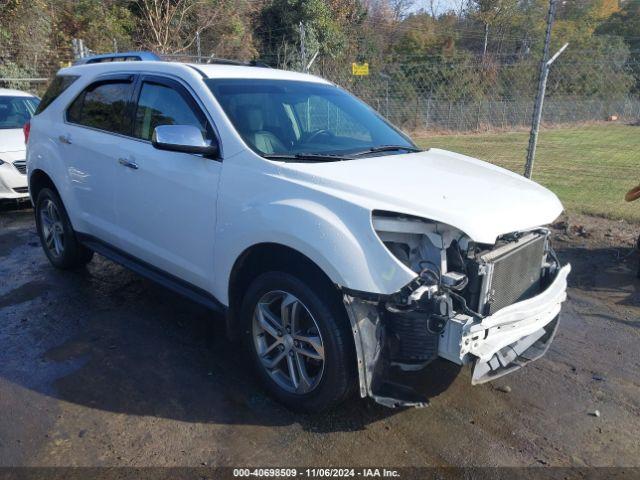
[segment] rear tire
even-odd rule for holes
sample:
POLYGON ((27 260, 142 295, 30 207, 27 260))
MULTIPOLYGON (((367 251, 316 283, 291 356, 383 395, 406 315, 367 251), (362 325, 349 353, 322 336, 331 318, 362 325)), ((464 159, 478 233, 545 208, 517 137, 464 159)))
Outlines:
POLYGON ((347 316, 339 296, 332 285, 322 285, 315 281, 299 278, 288 273, 273 271, 262 274, 251 283, 242 301, 241 314, 247 350, 251 355, 256 372, 266 390, 279 401, 294 411, 314 413, 329 409, 344 401, 353 391, 356 386, 354 342, 347 316), (270 365, 280 358, 276 364, 270 365))
POLYGON ((93 252, 79 242, 73 229, 63 204, 57 192, 48 188, 43 188, 39 193, 37 198, 35 212, 36 226, 44 252, 52 265, 57 268, 66 270, 73 269, 86 265, 93 258, 93 252))

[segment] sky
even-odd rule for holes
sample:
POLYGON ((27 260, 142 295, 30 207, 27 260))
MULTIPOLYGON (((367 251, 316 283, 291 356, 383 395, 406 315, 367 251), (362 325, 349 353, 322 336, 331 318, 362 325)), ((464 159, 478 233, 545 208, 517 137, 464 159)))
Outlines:
MULTIPOLYGON (((445 12, 449 10, 459 8, 460 0, 434 0, 437 13, 440 14, 445 12)), ((418 11, 422 9, 427 10, 425 11, 430 12, 431 8, 429 0, 417 0, 413 8, 413 11, 418 11)))

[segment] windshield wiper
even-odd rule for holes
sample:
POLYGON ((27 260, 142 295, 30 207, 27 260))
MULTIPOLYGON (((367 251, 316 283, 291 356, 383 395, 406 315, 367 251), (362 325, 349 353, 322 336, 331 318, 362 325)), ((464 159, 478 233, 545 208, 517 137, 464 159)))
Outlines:
POLYGON ((275 160, 282 160, 296 162, 316 162, 339 161, 352 160, 358 157, 375 153, 391 151, 398 151, 419 152, 423 150, 415 147, 400 145, 381 145, 376 147, 372 147, 368 149, 346 155, 326 153, 312 153, 314 152, 292 154, 284 153, 262 154, 264 158, 275 160))
POLYGON ((351 156, 346 156, 335 154, 313 153, 301 153, 295 154, 275 153, 273 154, 263 154, 262 156, 267 159, 278 160, 315 162, 332 161, 352 160, 351 156))
POLYGON ((417 152, 421 152, 422 150, 418 148, 410 146, 398 145, 381 145, 376 147, 372 147, 366 150, 357 152, 350 155, 356 157, 373 153, 377 153, 391 151, 400 151, 404 150, 412 153, 417 152))

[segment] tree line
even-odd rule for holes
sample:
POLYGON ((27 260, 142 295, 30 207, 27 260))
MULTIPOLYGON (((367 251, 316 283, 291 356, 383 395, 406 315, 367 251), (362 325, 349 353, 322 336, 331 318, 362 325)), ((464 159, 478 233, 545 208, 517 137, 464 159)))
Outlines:
MULTIPOLYGON (((53 68, 69 63, 72 38, 80 38, 94 52, 136 49, 146 49, 169 55, 194 55, 197 49, 204 56, 263 61, 273 66, 300 69, 312 62, 314 71, 328 75, 345 74, 345 82, 355 83, 358 79, 348 78, 351 62, 368 62, 373 70, 399 87, 408 88, 420 95, 494 96, 498 88, 502 97, 520 94, 534 88, 534 81, 543 41, 548 0, 322 0, 0 0, 0 77, 13 73, 36 74, 43 62, 53 68)), ((552 49, 570 43, 551 80, 550 91, 591 95, 639 93, 640 86, 640 0, 567 0, 558 4, 552 49)))

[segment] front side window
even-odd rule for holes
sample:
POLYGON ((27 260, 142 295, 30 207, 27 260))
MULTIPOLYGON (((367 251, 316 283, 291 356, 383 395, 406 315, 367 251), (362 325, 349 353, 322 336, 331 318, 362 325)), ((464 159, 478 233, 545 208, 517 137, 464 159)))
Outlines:
POLYGON ((415 150, 415 145, 403 134, 393 127, 368 106, 348 93, 332 85, 287 80, 239 79, 208 79, 206 83, 245 142, 259 154, 298 156, 308 154, 344 155, 357 154, 384 146, 395 146, 404 147, 408 150, 415 150))
POLYGON ((148 82, 144 82, 141 89, 135 117, 134 130, 134 136, 146 140, 151 140, 155 127, 165 125, 190 125, 198 127, 202 132, 204 138, 211 139, 211 133, 207 126, 206 120, 199 110, 194 109, 178 91, 166 85, 148 82))
POLYGON ((34 115, 38 106, 39 101, 36 97, 16 96, 0 96, 0 129, 19 129, 23 127, 25 123, 29 121, 34 115))
POLYGON ((132 81, 103 81, 90 86, 72 103, 67 112, 67 118, 69 122, 110 132, 128 135, 130 134, 130 121, 129 110, 132 86, 132 81))

